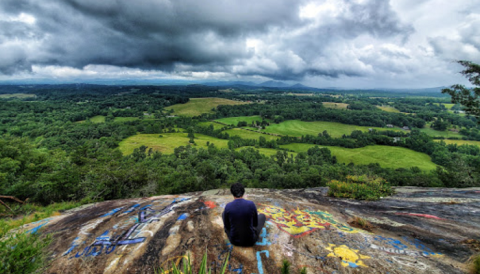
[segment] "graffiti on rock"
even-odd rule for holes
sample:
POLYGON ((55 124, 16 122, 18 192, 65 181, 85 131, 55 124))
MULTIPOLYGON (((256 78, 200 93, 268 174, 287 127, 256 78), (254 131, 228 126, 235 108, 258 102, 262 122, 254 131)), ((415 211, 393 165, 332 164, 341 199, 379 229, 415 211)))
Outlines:
POLYGON ((336 221, 330 213, 319 211, 299 210, 289 211, 279 207, 270 205, 265 205, 264 207, 259 209, 259 213, 265 214, 267 218, 276 224, 280 230, 288 233, 295 238, 304 236, 318 229, 327 229, 331 226, 348 233, 357 233, 362 231, 351 227, 336 221))
POLYGON ((261 255, 263 252, 266 256, 266 258, 269 258, 269 251, 267 250, 263 250, 261 251, 257 251, 256 255, 257 261, 257 266, 259 273, 260 274, 264 274, 263 265, 261 257, 261 255))
POLYGON ((327 257, 337 257, 341 259, 341 264, 345 267, 349 267, 356 268, 361 266, 362 267, 367 267, 363 262, 362 260, 369 259, 371 258, 368 256, 362 255, 357 251, 359 250, 352 249, 345 245, 343 245, 337 246, 333 244, 329 244, 329 245, 330 246, 325 249, 332 252, 327 255, 327 257))
MULTIPOLYGON (((114 236, 109 236, 110 232, 111 231, 107 230, 93 241, 93 243, 82 250, 77 252, 76 255, 69 258, 78 258, 83 256, 87 257, 92 256, 97 256, 103 253, 108 254, 112 253, 118 246, 142 243, 146 240, 146 237, 138 237, 143 228, 148 224, 154 222, 159 221, 161 217, 173 211, 173 209, 178 203, 189 200, 189 198, 183 198, 181 199, 176 199, 164 208, 158 211, 151 208, 152 205, 147 205, 139 209, 138 217, 132 219, 136 222, 125 231, 125 230, 114 236)), ((79 234, 91 235, 85 231, 89 231, 97 226, 103 220, 96 220, 82 228, 79 234)), ((63 255, 65 256, 69 254, 77 247, 84 243, 79 237, 76 237, 71 244, 68 250, 63 255)), ((133 212, 140 207, 140 204, 136 204, 128 208, 125 212, 119 213, 119 216, 124 216, 129 213, 133 212)), ((121 207, 112 210, 108 213, 101 216, 100 218, 110 217, 121 211, 125 207, 121 207)), ((131 220, 129 219, 120 226, 120 230, 127 228, 131 220)), ((187 218, 189 214, 182 214, 179 218, 179 220, 183 220, 187 218)), ((112 228, 117 229, 119 225, 116 225, 112 228)), ((149 233, 153 236, 152 232, 149 233)))
POLYGON ((33 234, 37 233, 39 229, 48 224, 52 218, 48 218, 46 219, 45 219, 31 223, 33 225, 35 225, 35 227, 27 231, 27 233, 33 234))

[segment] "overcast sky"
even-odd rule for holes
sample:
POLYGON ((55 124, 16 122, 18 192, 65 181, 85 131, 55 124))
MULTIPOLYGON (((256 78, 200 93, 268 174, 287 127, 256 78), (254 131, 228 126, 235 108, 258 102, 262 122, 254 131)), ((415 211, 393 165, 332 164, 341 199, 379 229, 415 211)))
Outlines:
POLYGON ((64 82, 94 79, 244 80, 258 82, 272 79, 297 82, 316 87, 377 88, 381 87, 398 88, 448 86, 457 83, 466 83, 458 72, 462 69, 454 60, 469 60, 480 64, 480 5, 478 0, 246 0, 0 0, 0 81, 28 79, 50 79, 64 82))

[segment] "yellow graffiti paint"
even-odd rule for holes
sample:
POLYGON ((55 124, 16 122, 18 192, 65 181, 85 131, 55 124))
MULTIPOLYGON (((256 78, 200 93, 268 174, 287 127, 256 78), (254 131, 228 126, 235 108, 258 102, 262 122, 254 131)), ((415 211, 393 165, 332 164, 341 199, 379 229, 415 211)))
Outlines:
MULTIPOLYGON (((160 273, 162 274, 166 274, 173 273, 174 269, 174 265, 176 269, 180 270, 181 267, 180 264, 182 261, 183 260, 188 260, 188 257, 185 255, 181 256, 179 256, 170 258, 163 262, 160 268, 162 272, 160 273), (167 267, 171 266, 171 268, 169 268, 167 267), (169 269, 167 270, 165 270, 163 269, 169 269)), ((180 271, 180 273, 181 273, 183 274, 184 273, 180 271)))
POLYGON ((300 237, 308 234, 318 229, 324 229, 332 226, 344 232, 353 233, 363 232, 363 231, 353 228, 336 221, 330 213, 326 212, 316 211, 300 210, 288 211, 282 208, 270 205, 267 205, 257 210, 261 213, 265 214, 267 218, 273 222, 282 230, 290 234, 294 237, 300 237))
POLYGON ((343 261, 341 262, 344 267, 354 267, 352 268, 361 267, 368 267, 363 263, 362 259, 370 259, 370 257, 368 256, 362 255, 358 253, 358 250, 352 249, 351 250, 348 246, 344 245, 337 246, 333 244, 329 244, 329 247, 325 248, 329 251, 332 251, 326 256, 331 257, 337 257, 339 258, 343 261))

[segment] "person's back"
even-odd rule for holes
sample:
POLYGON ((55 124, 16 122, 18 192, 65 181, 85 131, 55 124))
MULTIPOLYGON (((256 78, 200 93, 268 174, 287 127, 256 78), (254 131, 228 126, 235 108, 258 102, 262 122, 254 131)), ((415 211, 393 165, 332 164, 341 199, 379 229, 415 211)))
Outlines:
POLYGON ((232 184, 231 191, 235 199, 231 202, 227 204, 222 215, 224 224, 225 231, 231 243, 237 246, 253 246, 257 240, 260 232, 265 222, 266 218, 264 214, 258 215, 255 204, 251 201, 243 199, 243 195, 245 191, 244 187, 240 183, 232 184))
POLYGON ((228 220, 226 220, 225 224, 229 224, 229 237, 232 244, 240 246, 252 246, 256 241, 256 233, 254 228, 258 225, 258 219, 256 207, 253 202, 247 200, 241 199, 236 199, 225 206, 225 215, 228 220))

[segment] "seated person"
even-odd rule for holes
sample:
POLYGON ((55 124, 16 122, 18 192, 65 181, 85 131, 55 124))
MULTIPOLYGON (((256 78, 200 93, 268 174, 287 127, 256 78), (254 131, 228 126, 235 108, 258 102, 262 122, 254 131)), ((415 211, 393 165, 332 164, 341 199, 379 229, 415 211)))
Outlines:
POLYGON ((240 183, 236 183, 231 186, 231 192, 235 200, 227 204, 222 215, 225 231, 230 241, 233 245, 246 247, 255 245, 266 220, 266 216, 263 214, 258 214, 255 204, 251 201, 243 199, 243 197, 245 190, 244 186, 240 183))

